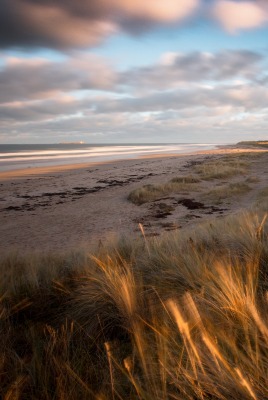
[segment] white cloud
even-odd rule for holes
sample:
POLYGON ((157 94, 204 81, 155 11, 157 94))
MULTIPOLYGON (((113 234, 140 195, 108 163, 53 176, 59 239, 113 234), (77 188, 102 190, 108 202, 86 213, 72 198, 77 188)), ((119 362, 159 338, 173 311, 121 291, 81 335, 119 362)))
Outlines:
POLYGON ((188 17, 194 13, 198 8, 200 4, 200 0, 134 0, 114 0, 113 3, 133 17, 140 17, 143 19, 147 19, 162 22, 175 22, 183 19, 188 17))
POLYGON ((162 54, 160 58, 160 64, 166 66, 172 66, 176 60, 178 56, 178 53, 174 52, 167 52, 163 54, 162 54))
POLYGON ((266 8, 262 6, 262 3, 258 3, 249 1, 244 1, 238 2, 230 0, 218 0, 215 4, 213 10, 213 15, 216 19, 225 29, 231 33, 235 33, 240 30, 247 29, 251 29, 256 28, 261 26, 268 21, 268 14, 266 8))

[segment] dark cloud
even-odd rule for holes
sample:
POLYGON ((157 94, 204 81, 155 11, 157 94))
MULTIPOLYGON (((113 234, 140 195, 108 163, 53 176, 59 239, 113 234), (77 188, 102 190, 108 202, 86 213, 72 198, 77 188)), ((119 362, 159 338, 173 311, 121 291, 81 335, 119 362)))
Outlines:
POLYGON ((111 33, 112 25, 108 23, 109 19, 103 17, 101 9, 98 5, 98 1, 91 0, 82 2, 73 2, 77 7, 72 6, 69 1, 60 1, 56 3, 52 1, 2 0, 0 11, 0 46, 3 48, 14 47, 44 47, 65 48, 70 47, 95 45, 107 35, 111 33), (84 6, 80 5, 84 2, 84 6))
POLYGON ((133 1, 119 0, 85 0, 81 1, 61 0, 56 1, 50 0, 1 0, 0 15, 0 44, 2 48, 39 46, 56 48, 83 47, 95 45, 109 35, 119 30, 135 33, 148 29, 153 25, 174 23, 188 17, 197 9, 200 0, 182 0, 178 1, 170 0, 137 0, 133 1))
POLYGON ((17 47, 43 47, 61 49, 95 46, 107 37, 115 33, 122 32, 138 35, 156 26, 176 24, 198 14, 204 18, 213 18, 228 31, 233 33, 242 29, 253 29, 268 23, 268 8, 266 0, 245 1, 225 0, 216 0, 209 2, 205 0, 65 0, 1 0, 0 13, 0 47, 4 48, 17 47))

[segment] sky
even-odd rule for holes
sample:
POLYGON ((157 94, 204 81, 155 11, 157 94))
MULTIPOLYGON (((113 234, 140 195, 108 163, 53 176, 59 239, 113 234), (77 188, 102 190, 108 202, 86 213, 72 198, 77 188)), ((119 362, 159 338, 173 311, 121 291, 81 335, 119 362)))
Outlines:
POLYGON ((268 0, 58 0, 0 0, 0 143, 54 143, 70 141, 82 141, 89 143, 231 143, 243 140, 259 140, 268 139, 268 0))

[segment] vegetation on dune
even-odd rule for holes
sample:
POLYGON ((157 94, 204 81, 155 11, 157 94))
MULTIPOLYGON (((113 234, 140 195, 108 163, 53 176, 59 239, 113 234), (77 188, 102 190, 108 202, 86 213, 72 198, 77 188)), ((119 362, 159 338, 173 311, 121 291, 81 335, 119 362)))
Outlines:
POLYGON ((237 175, 246 173, 246 169, 248 166, 248 162, 232 159, 225 158, 220 160, 212 161, 205 162, 195 167, 195 171, 199 174, 202 179, 206 180, 215 179, 228 178, 237 175))
MULTIPOLYGON (((128 195, 128 199, 135 204, 139 205, 159 199, 163 196, 166 196, 172 193, 186 194, 190 191, 201 189, 199 183, 203 180, 210 180, 230 178, 241 174, 245 174, 250 164, 247 160, 242 160, 237 156, 226 156, 218 160, 208 160, 194 167, 194 171, 197 175, 184 176, 176 177, 166 183, 160 184, 148 184, 134 190, 128 195)), ((233 184, 227 187, 229 195, 233 195, 241 193, 245 193, 246 185, 243 186, 243 191, 240 183, 236 190, 233 184)), ((216 189, 220 193, 220 189, 216 189)))
POLYGON ((242 141, 236 144, 239 145, 253 147, 257 147, 268 148, 268 141, 261 140, 259 141, 242 141))
POLYGON ((259 183, 260 181, 260 179, 256 176, 248 176, 250 177, 246 178, 245 182, 248 183, 259 183))
POLYGON ((245 159, 246 162, 249 161, 258 159, 263 156, 264 156, 266 152, 255 152, 245 151, 247 152, 236 153, 230 154, 223 157, 222 160, 227 161, 234 161, 241 160, 245 159))
POLYGON ((145 237, 139 241, 121 240, 116 244, 101 248, 93 255, 81 252, 57 256, 49 255, 21 256, 14 254, 2 259, 0 265, 0 397, 4 399, 72 400, 81 399, 140 399, 144 400, 203 399, 268 399, 268 315, 267 291, 268 277, 268 225, 264 212, 260 211, 233 216, 205 224, 159 239, 149 240, 145 237))
POLYGON ((237 183, 233 183, 222 185, 221 185, 203 194, 202 197, 209 200, 217 203, 221 202, 221 200, 229 198, 235 196, 240 196, 250 191, 251 187, 247 184, 243 182, 235 182, 237 183))
POLYGON ((264 187, 266 188, 262 189, 258 195, 259 198, 267 198, 268 196, 268 187, 264 187))
POLYGON ((192 176, 186 176, 182 177, 176 177, 172 179, 168 182, 163 184, 148 184, 134 190, 129 194, 128 199, 135 204, 140 205, 150 201, 156 200, 162 196, 168 195, 172 193, 182 192, 183 193, 187 192, 191 190, 197 190, 198 188, 197 183, 201 181, 197 178, 192 176))

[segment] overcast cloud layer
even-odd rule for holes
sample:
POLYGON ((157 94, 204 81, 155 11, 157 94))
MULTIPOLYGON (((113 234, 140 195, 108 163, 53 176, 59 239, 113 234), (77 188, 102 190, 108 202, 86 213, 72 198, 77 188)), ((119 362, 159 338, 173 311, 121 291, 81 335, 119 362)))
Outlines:
POLYGON ((231 142, 235 140, 251 138, 256 134, 262 139, 267 134, 268 110, 268 65, 267 50, 258 51, 251 47, 236 50, 220 49, 216 52, 209 52, 199 48, 195 51, 167 51, 159 55, 158 61, 145 66, 131 66, 123 70, 113 65, 107 57, 102 57, 94 53, 94 48, 111 36, 126 35, 143 36, 147 32, 172 26, 179 30, 186 24, 193 24, 201 20, 216 24, 229 36, 267 26, 268 22, 268 9, 266 0, 247 1, 219 0, 88 0, 81 1, 60 0, 2 0, 0 11, 0 128, 0 139, 2 143, 21 142, 52 142, 66 140, 83 140, 87 142, 205 142, 231 142), (40 49, 55 48, 64 55, 60 58, 47 57, 40 49), (19 56, 11 52, 16 48, 22 49, 19 56), (35 49, 39 49, 39 56, 33 56, 35 49))

